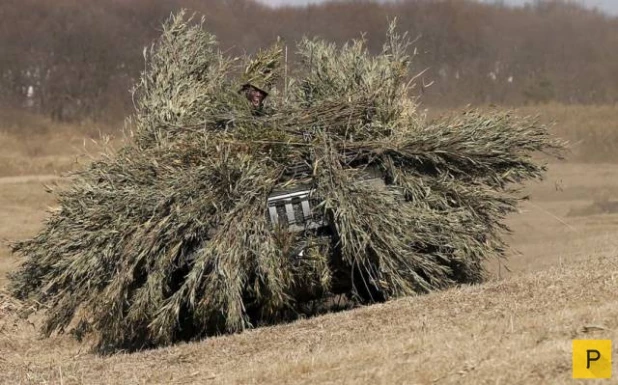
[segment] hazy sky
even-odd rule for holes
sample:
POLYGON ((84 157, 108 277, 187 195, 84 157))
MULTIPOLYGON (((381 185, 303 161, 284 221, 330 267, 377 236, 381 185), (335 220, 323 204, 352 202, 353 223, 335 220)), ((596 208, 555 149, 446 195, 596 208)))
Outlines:
MULTIPOLYGON (((580 2, 587 5, 587 6, 594 7, 604 10, 615 15, 618 15, 618 0, 580 0, 580 2)), ((324 0, 258 0, 263 3, 274 6, 283 5, 305 5, 311 3, 318 3, 324 0)), ((506 3, 521 5, 531 1, 528 0, 506 0, 506 3)))

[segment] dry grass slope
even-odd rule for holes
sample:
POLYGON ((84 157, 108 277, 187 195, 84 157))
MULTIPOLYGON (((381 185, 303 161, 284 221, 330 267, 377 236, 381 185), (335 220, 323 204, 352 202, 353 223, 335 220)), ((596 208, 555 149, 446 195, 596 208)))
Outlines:
POLYGON ((617 339, 618 335, 618 299, 615 295, 618 284, 618 266, 615 255, 585 259, 576 263, 481 286, 463 288, 298 322, 289 325, 255 330, 244 334, 212 339, 208 341, 135 354, 102 358, 79 352, 79 346, 66 337, 41 341, 35 340, 30 324, 5 325, 0 340, 0 349, 6 353, 0 361, 0 383, 122 384, 201 384, 205 383, 240 384, 306 383, 439 384, 570 384, 570 345, 573 338, 617 339))
POLYGON ((43 174, 61 174, 75 168, 78 163, 88 161, 91 156, 97 154, 106 140, 114 134, 116 143, 121 140, 121 127, 110 127, 93 124, 71 124, 54 122, 49 119, 36 115, 32 115, 12 110, 0 109, 0 177, 43 174))

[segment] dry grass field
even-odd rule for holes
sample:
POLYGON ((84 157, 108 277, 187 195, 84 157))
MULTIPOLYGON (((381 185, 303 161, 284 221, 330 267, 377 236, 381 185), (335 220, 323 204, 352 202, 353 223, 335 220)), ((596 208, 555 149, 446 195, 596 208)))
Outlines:
MULTIPOLYGON (((492 278, 486 283, 305 320, 289 324, 155 350, 104 357, 93 355, 82 345, 65 335, 42 340, 35 331, 42 314, 34 313, 26 319, 20 318, 20 304, 0 294, 0 384, 285 384, 289 383, 386 384, 560 384, 581 383, 571 379, 571 340, 576 339, 614 339, 614 383, 618 377, 618 208, 618 166, 618 107, 570 107, 552 105, 541 108, 521 108, 520 113, 541 115, 556 122, 555 132, 574 143, 570 160, 551 164, 547 180, 526 187, 532 198, 521 206, 521 213, 508 218, 514 233, 509 236, 513 248, 507 263, 489 263, 492 278)), ((46 208, 55 204, 42 186, 55 180, 59 171, 67 170, 84 153, 82 128, 67 127, 39 132, 0 130, 0 239, 13 240, 33 235, 41 225, 46 208)), ((6 283, 5 273, 19 264, 3 245, 0 249, 0 292, 6 283)))

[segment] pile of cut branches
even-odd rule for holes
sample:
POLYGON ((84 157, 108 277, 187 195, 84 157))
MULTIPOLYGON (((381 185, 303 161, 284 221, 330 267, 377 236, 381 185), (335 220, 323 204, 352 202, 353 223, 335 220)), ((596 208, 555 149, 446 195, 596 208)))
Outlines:
POLYGON ((483 280, 485 260, 505 255, 503 218, 515 209, 520 198, 515 188, 525 181, 542 177, 546 167, 533 159, 535 152, 556 153, 562 147, 538 121, 501 112, 485 114, 472 111, 428 123, 412 99, 407 38, 390 26, 382 53, 371 56, 362 39, 339 47, 321 40, 303 39, 297 46, 299 62, 293 77, 283 77, 281 42, 246 58, 230 58, 220 52, 214 36, 182 13, 166 22, 161 38, 146 51, 147 68, 135 90, 134 139, 129 145, 92 163, 76 173, 70 186, 57 191, 59 206, 36 237, 13 244, 13 251, 25 257, 22 267, 11 276, 13 294, 22 299, 32 298, 48 307, 45 334, 71 329, 78 336, 93 336, 98 349, 109 351, 157 346, 294 318, 311 302, 344 293, 352 303, 379 301, 483 280), (266 213, 267 200, 273 191, 286 190, 302 183, 286 171, 301 163, 310 171, 302 182, 311 186, 314 214, 329 220, 327 236, 314 231, 294 232, 273 224, 266 213), (249 82, 270 94, 263 105, 255 106, 240 89, 249 82), (382 183, 356 183, 369 168, 382 183))

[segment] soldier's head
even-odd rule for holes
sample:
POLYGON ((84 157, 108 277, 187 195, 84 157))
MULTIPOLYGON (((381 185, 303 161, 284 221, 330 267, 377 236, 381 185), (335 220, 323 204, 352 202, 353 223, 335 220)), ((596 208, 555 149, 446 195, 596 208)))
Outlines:
POLYGON ((258 108, 262 106, 264 99, 268 96, 267 92, 249 83, 242 86, 241 90, 249 101, 253 106, 253 107, 258 108))

